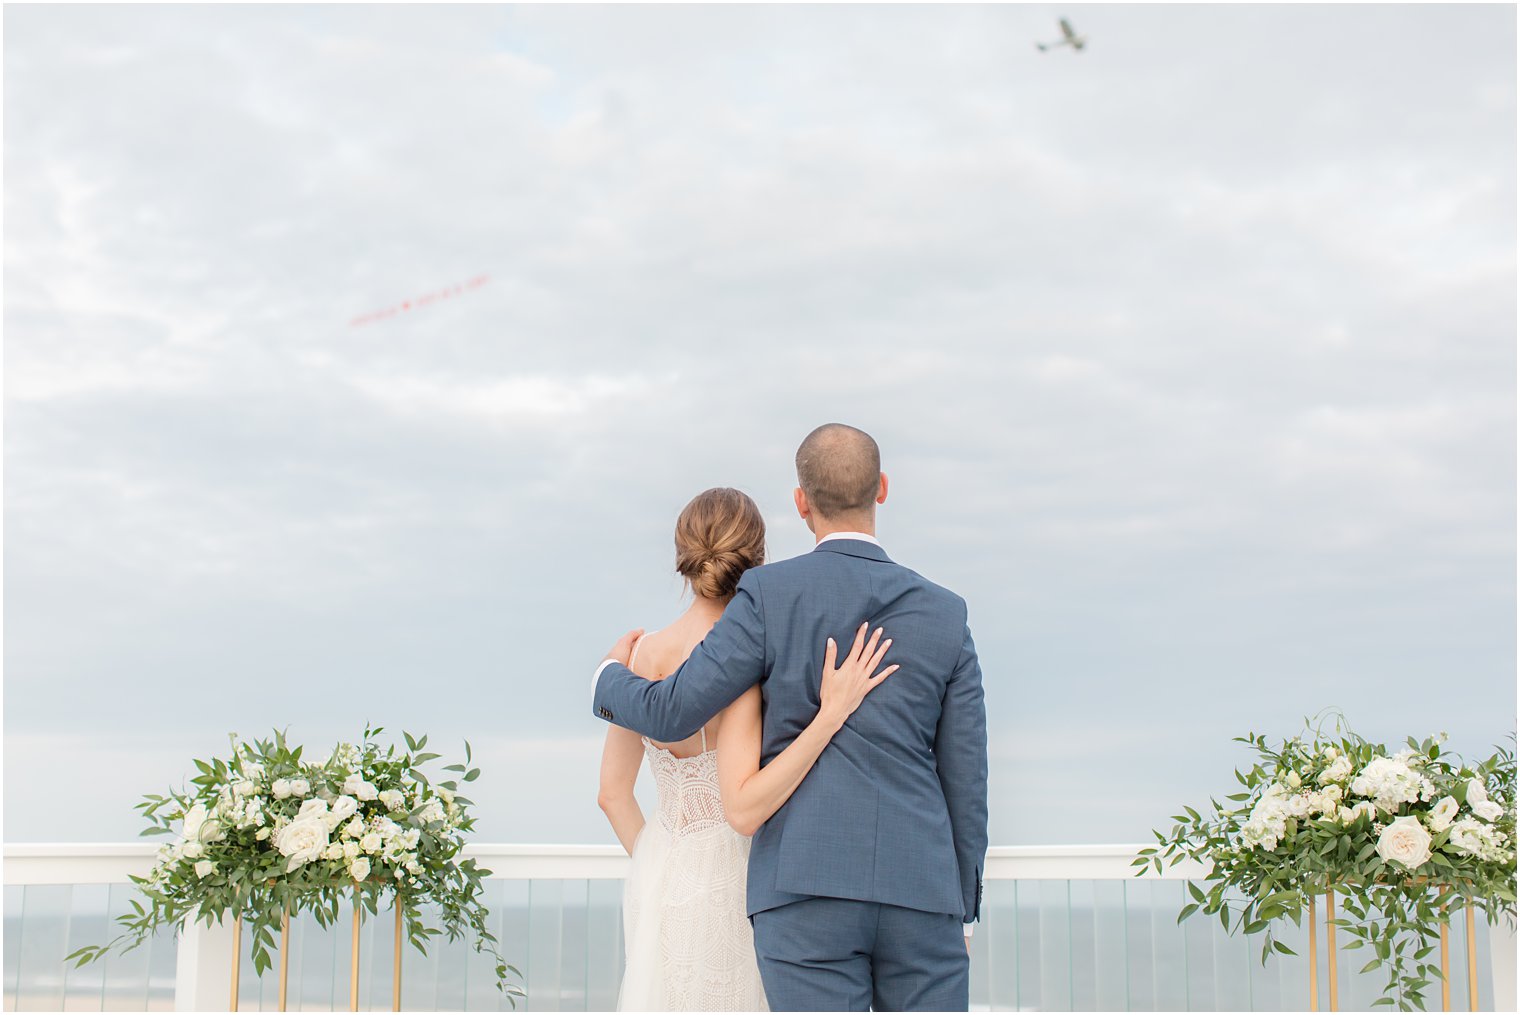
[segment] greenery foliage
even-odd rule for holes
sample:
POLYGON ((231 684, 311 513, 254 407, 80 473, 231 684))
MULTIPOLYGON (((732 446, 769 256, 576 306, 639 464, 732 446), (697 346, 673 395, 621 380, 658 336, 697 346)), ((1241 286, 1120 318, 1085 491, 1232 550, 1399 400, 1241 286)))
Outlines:
POLYGON ((1296 925, 1319 897, 1334 891, 1339 907, 1334 925, 1349 937, 1345 950, 1365 949, 1372 954, 1362 972, 1382 968, 1389 978, 1377 1004, 1408 1010, 1425 1008, 1425 990, 1442 976, 1435 956, 1443 907, 1449 919, 1469 908, 1484 913, 1491 924, 1504 917, 1514 925, 1516 896, 1516 768, 1514 751, 1501 748, 1482 762, 1470 763, 1444 749, 1445 734, 1407 742, 1407 749, 1394 753, 1357 735, 1336 713, 1333 733, 1305 721, 1305 732, 1274 747, 1261 734, 1235 738, 1258 756, 1248 770, 1234 772, 1241 788, 1206 816, 1186 806, 1169 834, 1154 832, 1159 845, 1141 851, 1135 862, 1141 874, 1192 859, 1211 868, 1201 884, 1189 883, 1191 898, 1178 915, 1178 923, 1196 913, 1217 916, 1226 930, 1263 934, 1262 963, 1274 952, 1294 954, 1274 932, 1275 922, 1290 918, 1296 925))
POLYGON ((270 967, 283 912, 310 912, 322 927, 332 926, 355 899, 374 916, 384 895, 403 909, 407 938, 425 955, 428 939, 446 932, 450 941, 468 935, 476 951, 493 957, 498 986, 516 1006, 518 969, 505 963, 488 928, 481 881, 492 873, 459 856, 474 822, 467 809, 473 802, 458 793, 460 782, 472 782, 479 776, 466 741, 464 763, 444 766, 458 777, 432 783, 421 768, 441 756, 425 750, 428 739, 403 732, 406 751, 374 741, 383 729, 366 727, 361 744, 340 743, 323 761, 311 762, 277 730, 270 739, 241 744, 233 733, 231 758, 193 761, 198 774, 178 792, 147 796, 137 807, 151 823, 141 834, 177 836, 158 851, 154 868, 146 878, 132 877, 144 897, 119 919, 125 931, 106 945, 89 945, 67 956, 79 966, 100 958, 113 948, 131 950, 163 926, 182 927, 187 919, 206 922, 242 917, 255 969, 261 974, 270 967), (426 925, 422 906, 436 907, 442 928, 426 925))

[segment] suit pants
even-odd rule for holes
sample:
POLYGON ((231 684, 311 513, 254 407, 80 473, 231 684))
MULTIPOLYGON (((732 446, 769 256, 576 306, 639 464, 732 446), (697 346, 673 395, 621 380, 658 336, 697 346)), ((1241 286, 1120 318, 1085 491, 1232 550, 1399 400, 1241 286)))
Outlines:
POLYGON ((752 915, 756 952, 769 1006, 774 1011, 967 1011, 969 1006, 969 965, 961 918, 948 914, 929 913, 882 903, 824 897, 811 897, 752 915))

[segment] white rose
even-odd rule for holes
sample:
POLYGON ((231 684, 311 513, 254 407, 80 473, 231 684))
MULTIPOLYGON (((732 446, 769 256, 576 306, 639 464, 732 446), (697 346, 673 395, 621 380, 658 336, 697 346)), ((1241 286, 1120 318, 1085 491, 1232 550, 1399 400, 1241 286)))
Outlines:
POLYGON ((378 795, 378 799, 388 810, 393 812, 400 809, 404 806, 404 794, 398 790, 392 789, 381 791, 378 795))
POLYGON ((285 799, 292 796, 291 781, 287 779, 276 779, 272 784, 271 788, 273 796, 277 799, 285 799))
POLYGON ((344 826, 343 833, 347 837, 356 839, 363 835, 365 826, 361 818, 355 817, 344 826))
POLYGON ((205 878, 211 875, 215 870, 215 865, 213 861, 207 860, 202 860, 195 863, 194 868, 195 873, 198 878, 205 878))
POLYGON ((1434 805, 1429 813, 1429 827, 1436 832, 1441 832, 1449 827, 1459 810, 1459 806, 1452 796, 1444 796, 1434 805))
POLYGON ((245 779, 233 784, 232 790, 235 796, 245 796, 252 795, 256 790, 255 782, 245 779))
POLYGON ((1497 821, 1503 814, 1503 810, 1501 806, 1491 801, 1485 801, 1480 804, 1474 804, 1471 808, 1476 815, 1481 818, 1488 821, 1497 821))
POLYGON ((336 798, 332 804, 329 816, 329 827, 335 827, 357 813, 359 806, 358 801, 352 796, 344 795, 336 798))
POLYGON ((313 798, 305 801, 302 805, 298 814, 298 818, 305 818, 315 816, 325 816, 328 810, 328 806, 326 802, 320 799, 313 798))
POLYGON ((377 798, 378 792, 374 785, 364 780, 359 774, 355 773, 346 780, 343 786, 343 793, 351 794, 359 800, 364 801, 369 801, 377 798))
POLYGON ((199 837, 200 830, 208 816, 207 809, 201 803, 196 803, 184 814, 182 833, 186 839, 195 839, 199 837))
POLYGON ((357 843, 352 841, 342 843, 343 852, 345 857, 351 860, 359 856, 360 851, 357 843))
POLYGON ((1431 835, 1414 816, 1404 816, 1396 819, 1385 828, 1379 837, 1376 849, 1379 856, 1386 862, 1397 862, 1412 871, 1430 859, 1431 835))
POLYGON ((181 851, 181 855, 186 858, 193 860, 204 856, 204 848, 200 842, 196 840, 192 840, 185 843, 181 851))
POLYGON ((289 782, 291 796, 304 797, 309 795, 311 791, 309 781, 303 778, 294 779, 289 782))
POLYGON ((272 829, 268 827, 261 827, 256 833, 256 841, 263 841, 268 840, 272 833, 272 829))
POLYGON ((1468 781, 1466 798, 1469 809, 1479 817, 1489 821, 1497 820, 1503 813, 1503 809, 1497 804, 1492 802, 1488 797, 1485 783, 1480 778, 1473 778, 1468 781))
POLYGON ((318 813, 293 820, 281 830, 276 838, 276 846, 289 860, 286 871, 291 871, 304 864, 319 859, 328 845, 328 831, 325 821, 318 813))
POLYGON ((370 872, 370 860, 366 857, 361 856, 355 859, 351 866, 351 871, 353 878, 357 881, 362 881, 366 879, 370 872))
POLYGON ((370 832, 361 837, 359 843, 360 847, 363 852, 372 854, 378 852, 381 848, 383 844, 382 836, 377 832, 370 832))
POLYGON ((1286 781, 1289 788, 1296 790, 1302 786, 1302 777, 1295 771, 1290 771, 1287 777, 1286 781))
POLYGON ((333 842, 329 844, 324 853, 324 858, 328 860, 338 860, 344 858, 344 852, 343 845, 337 842, 333 842))
POLYGON ((1332 748, 1330 755, 1332 762, 1317 778, 1318 783, 1322 785, 1344 781, 1351 773, 1352 768, 1349 758, 1335 754, 1332 748))

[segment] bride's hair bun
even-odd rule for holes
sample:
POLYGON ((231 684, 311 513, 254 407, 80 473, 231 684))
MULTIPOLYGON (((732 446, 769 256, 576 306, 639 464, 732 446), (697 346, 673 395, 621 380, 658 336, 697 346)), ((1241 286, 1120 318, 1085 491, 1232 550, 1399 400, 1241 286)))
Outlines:
POLYGON ((681 512, 675 527, 676 571, 687 580, 696 595, 709 599, 727 599, 733 595, 744 571, 765 562, 765 525, 758 507, 750 497, 733 488, 712 488, 698 495, 681 512))

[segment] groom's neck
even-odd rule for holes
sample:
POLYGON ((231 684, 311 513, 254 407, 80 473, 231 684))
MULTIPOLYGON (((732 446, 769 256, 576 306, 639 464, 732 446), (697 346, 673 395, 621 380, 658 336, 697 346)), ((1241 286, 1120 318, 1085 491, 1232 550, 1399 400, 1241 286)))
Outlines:
POLYGON ((874 516, 845 519, 826 519, 819 518, 815 515, 813 519, 813 529, 815 536, 815 544, 831 534, 847 532, 860 533, 875 536, 874 516))

